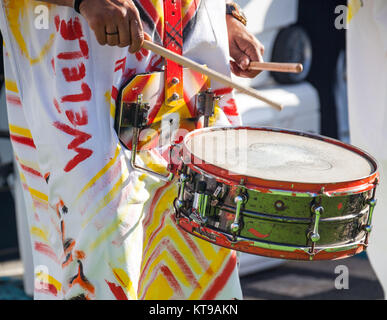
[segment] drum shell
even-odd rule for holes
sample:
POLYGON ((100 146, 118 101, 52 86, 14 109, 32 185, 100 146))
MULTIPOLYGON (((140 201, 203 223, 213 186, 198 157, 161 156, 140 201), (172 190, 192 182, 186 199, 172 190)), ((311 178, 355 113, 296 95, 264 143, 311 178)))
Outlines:
MULTIPOLYGON (((232 186, 225 184, 218 180, 192 171, 192 180, 186 184, 184 195, 185 204, 189 203, 193 200, 195 185, 198 180, 206 181, 208 195, 213 194, 216 188, 221 186, 227 192, 220 201, 211 195, 206 210, 207 221, 205 225, 208 231, 220 232, 230 239, 234 236, 240 237, 246 242, 254 242, 253 247, 261 244, 287 248, 292 247, 303 249, 312 247, 312 242, 308 236, 314 227, 314 214, 312 208, 317 204, 324 208, 318 227, 320 238, 314 245, 314 250, 323 250, 327 248, 334 248, 340 251, 341 246, 345 247, 352 243, 364 242, 367 234, 364 228, 367 224, 369 213, 369 201, 373 195, 373 189, 362 192, 336 196, 301 193, 283 190, 264 192, 239 186, 232 186), (235 235, 231 230, 231 225, 234 221, 236 212, 235 197, 243 193, 247 197, 239 219, 240 229, 235 235)), ((276 257, 285 257, 282 252, 271 251, 267 256, 276 257)), ((246 248, 236 246, 237 250, 249 252, 250 250, 246 248)), ((310 259, 306 253, 304 258, 297 259, 310 259)), ((231 240, 229 248, 234 248, 231 240)))

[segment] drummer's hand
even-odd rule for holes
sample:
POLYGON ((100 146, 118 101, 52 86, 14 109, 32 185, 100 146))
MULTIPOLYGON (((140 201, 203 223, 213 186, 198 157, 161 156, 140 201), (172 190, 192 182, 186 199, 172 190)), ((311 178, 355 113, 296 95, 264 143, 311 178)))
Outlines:
POLYGON ((261 71, 247 71, 250 61, 263 62, 264 47, 246 28, 242 23, 230 15, 226 15, 226 19, 228 31, 228 36, 230 52, 230 56, 235 60, 230 62, 231 71, 236 75, 242 77, 253 78, 258 75, 261 71))
POLYGON ((142 46, 144 38, 144 34, 139 12, 138 11, 132 0, 84 0, 80 6, 80 12, 96 35, 97 41, 102 45, 107 44, 111 46, 116 46, 123 47, 130 46, 129 51, 131 53, 137 52, 142 46))

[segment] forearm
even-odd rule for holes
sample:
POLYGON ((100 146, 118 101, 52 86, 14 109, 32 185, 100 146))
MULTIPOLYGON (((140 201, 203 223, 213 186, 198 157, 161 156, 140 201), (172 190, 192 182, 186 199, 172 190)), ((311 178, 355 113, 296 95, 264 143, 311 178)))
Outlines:
POLYGON ((39 0, 40 2, 44 2, 53 4, 63 6, 73 7, 74 0, 39 0))

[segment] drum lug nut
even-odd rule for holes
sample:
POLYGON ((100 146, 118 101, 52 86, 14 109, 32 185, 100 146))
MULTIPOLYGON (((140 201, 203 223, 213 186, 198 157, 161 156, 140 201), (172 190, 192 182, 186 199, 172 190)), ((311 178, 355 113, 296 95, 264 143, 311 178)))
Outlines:
MULTIPOLYGON (((369 206, 369 211, 368 216, 367 223, 364 227, 364 229, 367 233, 367 234, 371 232, 372 228, 372 224, 373 212, 377 202, 376 198, 375 200, 375 195, 373 195, 373 197, 369 200, 367 202, 369 206)), ((374 191, 375 193, 375 190, 374 191)))
POLYGON ((237 233, 239 230, 239 224, 234 222, 235 223, 232 223, 230 227, 232 232, 235 233, 237 233))
POLYGON ((234 221, 230 226, 232 233, 236 234, 240 229, 239 220, 240 222, 240 216, 242 209, 243 204, 245 203, 247 199, 245 195, 242 194, 235 197, 234 201, 236 204, 236 211, 234 221))
POLYGON ((320 240, 320 236, 318 232, 319 224, 321 215, 324 211, 324 209, 322 206, 318 206, 318 207, 313 206, 312 209, 312 213, 314 213, 314 224, 313 229, 310 233, 309 231, 308 238, 313 242, 311 243, 315 243, 320 240))

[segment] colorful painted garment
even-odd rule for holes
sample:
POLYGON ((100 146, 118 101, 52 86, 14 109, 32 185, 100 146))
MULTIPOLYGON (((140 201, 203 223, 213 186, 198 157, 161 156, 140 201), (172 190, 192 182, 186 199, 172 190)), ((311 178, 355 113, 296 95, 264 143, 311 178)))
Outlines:
MULTIPOLYGON (((83 18, 72 9, 30 0, 2 0, 0 25, 5 44, 6 91, 10 134, 25 194, 35 270, 34 299, 241 299, 241 294, 235 252, 205 242, 189 235, 177 227, 173 218, 172 202, 176 194, 176 183, 165 183, 133 170, 129 163, 130 152, 122 146, 113 127, 117 92, 122 84, 135 74, 159 70, 162 62, 160 57, 145 50, 131 56, 125 48, 100 46, 83 18), (48 13, 48 26, 44 27, 44 13, 48 13)), ((229 74, 224 0, 183 0, 184 55, 225 74, 229 74)), ((137 0, 137 4, 146 30, 158 44, 163 41, 163 2, 159 0, 137 0)), ((230 90, 213 83, 212 88, 222 95, 216 110, 215 124, 239 124, 239 115, 230 90)), ((156 167, 160 165, 154 156, 146 165, 156 167)))

